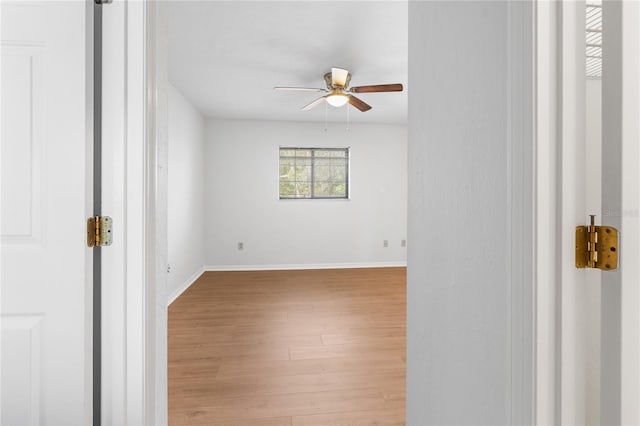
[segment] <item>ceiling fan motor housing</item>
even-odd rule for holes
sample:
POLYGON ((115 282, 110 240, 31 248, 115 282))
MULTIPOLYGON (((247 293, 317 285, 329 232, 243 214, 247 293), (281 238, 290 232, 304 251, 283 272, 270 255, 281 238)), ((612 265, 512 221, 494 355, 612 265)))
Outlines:
POLYGON ((349 72, 347 75, 346 82, 344 86, 334 85, 332 82, 332 72, 329 72, 324 75, 324 79, 328 90, 333 91, 331 90, 338 89, 347 89, 350 83, 351 78, 351 74, 349 72))

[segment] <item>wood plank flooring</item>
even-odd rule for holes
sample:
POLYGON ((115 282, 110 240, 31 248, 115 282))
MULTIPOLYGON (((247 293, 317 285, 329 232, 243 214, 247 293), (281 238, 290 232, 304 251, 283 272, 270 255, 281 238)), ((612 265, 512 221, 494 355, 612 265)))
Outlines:
POLYGON ((168 365, 170 425, 281 426, 405 425, 405 394, 406 268, 381 268, 301 271, 207 272, 169 307, 168 365))

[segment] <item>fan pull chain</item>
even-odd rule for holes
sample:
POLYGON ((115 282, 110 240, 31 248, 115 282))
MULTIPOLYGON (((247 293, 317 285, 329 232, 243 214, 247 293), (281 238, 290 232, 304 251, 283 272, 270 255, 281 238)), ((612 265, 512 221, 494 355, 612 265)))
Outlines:
POLYGON ((346 130, 349 131, 350 129, 350 107, 349 103, 346 104, 347 114, 347 121, 346 130))
POLYGON ((328 104, 329 103, 325 102, 325 118, 324 129, 325 133, 327 131, 328 111, 328 104))

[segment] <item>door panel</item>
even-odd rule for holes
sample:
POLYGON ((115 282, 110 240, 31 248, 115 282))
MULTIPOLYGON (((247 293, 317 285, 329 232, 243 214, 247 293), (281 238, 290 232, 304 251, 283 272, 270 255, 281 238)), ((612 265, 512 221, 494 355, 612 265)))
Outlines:
POLYGON ((88 84, 87 28, 88 2, 1 2, 2 127, 0 143, 1 167, 1 292, 0 317, 2 329, 1 391, 1 424, 85 424, 91 421, 91 251, 86 248, 84 223, 90 212, 90 170, 88 137, 91 133, 88 84))
POLYGON ((603 1, 603 78, 602 95, 603 99, 602 204, 603 224, 614 226, 620 231, 619 254, 619 270, 603 274, 602 281, 601 419, 601 424, 640 424, 640 326, 640 230, 640 149, 638 143, 640 139, 640 34, 640 3, 633 1, 609 1, 603 1))

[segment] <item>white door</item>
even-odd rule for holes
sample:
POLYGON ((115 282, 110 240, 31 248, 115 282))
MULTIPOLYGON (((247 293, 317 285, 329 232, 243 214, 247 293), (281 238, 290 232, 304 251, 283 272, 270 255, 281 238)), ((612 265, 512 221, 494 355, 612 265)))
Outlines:
POLYGON ((1 6, 1 199, 1 357, 1 424, 6 425, 37 424, 90 424, 92 405, 91 317, 92 285, 91 249, 86 248, 85 221, 92 213, 91 154, 91 86, 88 37, 91 2, 76 1, 56 2, 2 2, 1 6))
POLYGON ((603 6, 602 136, 602 206, 603 224, 614 226, 620 231, 619 270, 602 274, 601 333, 601 372, 600 424, 640 425, 640 2, 629 0, 604 0, 603 6))

